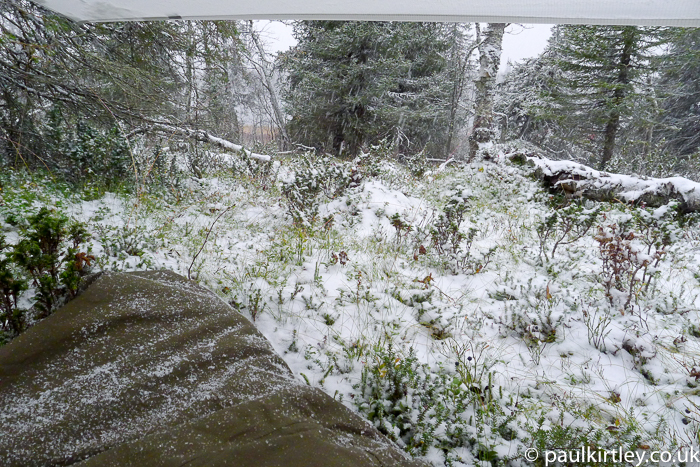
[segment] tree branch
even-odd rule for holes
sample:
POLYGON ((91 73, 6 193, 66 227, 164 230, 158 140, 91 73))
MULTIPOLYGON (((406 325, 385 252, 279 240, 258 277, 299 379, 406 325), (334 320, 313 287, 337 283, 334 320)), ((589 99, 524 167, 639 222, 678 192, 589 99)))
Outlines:
POLYGON ((138 128, 128 133, 125 138, 129 139, 138 134, 143 134, 152 131, 158 131, 170 134, 177 134, 202 142, 207 142, 215 145, 225 150, 241 153, 248 157, 267 162, 273 159, 270 155, 266 155, 254 153, 246 149, 242 146, 221 138, 214 136, 203 130, 197 130, 189 128, 178 127, 160 123, 153 123, 151 126, 138 128))

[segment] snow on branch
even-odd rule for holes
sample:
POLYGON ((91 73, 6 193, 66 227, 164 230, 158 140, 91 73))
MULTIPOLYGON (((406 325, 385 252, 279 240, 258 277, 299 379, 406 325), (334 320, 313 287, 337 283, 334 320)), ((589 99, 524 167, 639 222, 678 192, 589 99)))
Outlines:
POLYGON ((254 153, 246 149, 242 146, 221 138, 214 136, 203 130, 198 130, 187 128, 177 127, 170 125, 156 123, 151 126, 135 130, 128 134, 127 138, 139 133, 144 133, 153 130, 171 134, 177 134, 203 142, 209 142, 225 150, 242 153, 248 157, 263 161, 269 161, 273 158, 269 155, 266 155, 254 153))
POLYGON ((600 201, 617 199, 632 203, 643 203, 649 206, 656 207, 666 204, 672 200, 678 200, 681 204, 680 208, 685 212, 693 212, 700 211, 700 184, 682 177, 658 178, 643 178, 627 175, 602 172, 572 161, 558 161, 550 160, 540 156, 528 156, 527 160, 535 165, 538 175, 551 186, 562 190, 568 195, 576 197, 583 197, 600 201))

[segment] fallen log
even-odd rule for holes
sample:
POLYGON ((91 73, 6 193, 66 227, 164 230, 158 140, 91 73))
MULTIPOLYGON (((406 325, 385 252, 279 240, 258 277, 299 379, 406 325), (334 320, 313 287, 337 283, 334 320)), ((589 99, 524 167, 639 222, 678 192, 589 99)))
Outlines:
POLYGON ((127 139, 137 134, 142 134, 151 131, 156 131, 172 135, 177 134, 198 141, 211 143, 225 150, 241 153, 248 157, 258 160, 265 161, 269 161, 273 158, 269 155, 253 153, 242 146, 221 138, 214 136, 203 130, 180 127, 159 123, 155 123, 146 127, 139 128, 127 134, 127 139))
POLYGON ((680 203, 679 209, 684 213, 700 211, 700 183, 681 177, 658 178, 642 177, 598 171, 585 165, 570 161, 559 161, 551 160, 535 154, 513 154, 508 157, 516 163, 527 163, 535 167, 535 175, 553 189, 563 191, 568 197, 589 199, 597 201, 611 201, 618 200, 633 204, 660 207, 674 200, 680 203))

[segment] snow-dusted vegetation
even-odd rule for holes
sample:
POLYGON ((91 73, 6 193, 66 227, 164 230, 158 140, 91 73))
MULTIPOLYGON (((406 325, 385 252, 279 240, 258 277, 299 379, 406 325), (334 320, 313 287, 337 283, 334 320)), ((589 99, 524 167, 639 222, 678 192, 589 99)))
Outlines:
POLYGON ((210 289, 264 333, 301 383, 316 386, 363 416, 411 455, 437 465, 620 465, 620 459, 551 459, 546 453, 623 450, 650 460, 657 449, 679 455, 700 447, 700 160, 700 33, 688 27, 558 25, 540 56, 499 71, 504 24, 294 21, 295 46, 274 56, 266 52, 265 36, 252 21, 183 21, 76 24, 27 0, 0 1, 0 345, 6 345, 79 294, 90 272, 170 269, 210 289))
MULTIPOLYGON (((700 428, 700 403, 697 398, 700 350, 700 239, 697 215, 680 213, 676 201, 654 209, 617 202, 593 202, 548 190, 534 176, 535 167, 510 163, 515 145, 492 148, 496 161, 425 167, 421 177, 374 152, 348 162, 302 156, 265 163, 230 155, 223 158, 202 178, 184 178, 178 188, 91 196, 89 189, 77 194, 46 178, 31 177, 25 173, 4 173, 1 212, 3 234, 14 244, 42 206, 53 207, 85 226, 89 236, 78 247, 92 258, 92 270, 172 269, 208 287, 258 327, 301 380, 320 388, 369 419, 407 451, 438 465, 527 465, 526 449, 574 449, 590 445, 598 449, 677 450, 697 445, 700 428)), ((18 307, 28 309, 33 295, 32 288, 21 297, 18 307)))

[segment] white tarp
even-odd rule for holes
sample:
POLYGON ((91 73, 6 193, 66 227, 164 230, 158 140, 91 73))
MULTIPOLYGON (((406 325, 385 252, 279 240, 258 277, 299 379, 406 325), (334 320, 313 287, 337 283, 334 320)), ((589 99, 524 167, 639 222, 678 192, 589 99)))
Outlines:
POLYGON ((176 19, 298 19, 433 21, 542 23, 549 24, 595 24, 700 26, 700 0, 298 0, 294 1, 286 0, 34 0, 38 3, 77 21, 94 21, 98 22, 132 20, 176 19))

